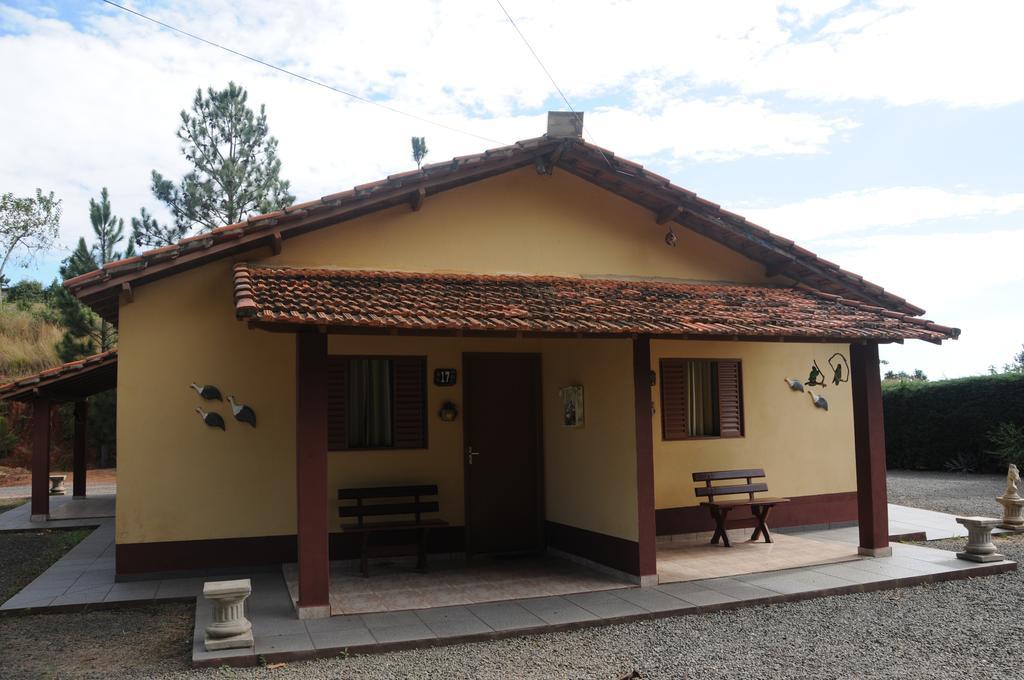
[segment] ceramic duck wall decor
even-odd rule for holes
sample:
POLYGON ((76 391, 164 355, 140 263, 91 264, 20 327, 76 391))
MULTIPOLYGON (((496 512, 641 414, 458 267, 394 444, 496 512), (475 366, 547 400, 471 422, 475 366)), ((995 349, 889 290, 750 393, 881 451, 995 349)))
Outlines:
POLYGON ((215 412, 207 412, 196 406, 195 411, 200 414, 203 421, 207 426, 219 428, 226 431, 225 422, 222 416, 215 412))
POLYGON ((227 399, 230 404, 234 417, 238 421, 247 423, 254 427, 256 426, 256 417, 254 411, 250 406, 236 403, 233 395, 229 395, 227 399))
POLYGON ((193 389, 205 400, 211 400, 224 401, 221 393, 217 387, 212 385, 203 385, 201 386, 193 382, 189 385, 193 389))

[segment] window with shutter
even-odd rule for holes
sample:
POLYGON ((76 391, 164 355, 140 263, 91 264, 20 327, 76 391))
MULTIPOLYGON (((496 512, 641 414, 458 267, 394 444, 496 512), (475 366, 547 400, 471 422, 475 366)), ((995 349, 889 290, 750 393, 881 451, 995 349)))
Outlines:
POLYGON ((328 450, 359 450, 427 448, 426 395, 426 362, 424 357, 372 357, 330 356, 328 363, 328 450))
POLYGON ((740 362, 734 360, 684 359, 668 358, 660 361, 663 440, 702 438, 730 438, 743 436, 742 386, 740 362))
POLYGON ((686 361, 663 359, 660 363, 663 438, 667 440, 684 439, 688 437, 687 399, 688 389, 687 368, 686 361))

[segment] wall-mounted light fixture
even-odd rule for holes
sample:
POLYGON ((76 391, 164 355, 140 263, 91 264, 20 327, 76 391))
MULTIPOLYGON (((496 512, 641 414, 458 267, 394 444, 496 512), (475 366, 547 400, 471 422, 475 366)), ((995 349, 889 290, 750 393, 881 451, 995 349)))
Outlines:
POLYGON ((448 422, 452 422, 457 418, 458 412, 456 405, 450 401, 445 401, 442 405, 438 413, 439 418, 443 421, 448 422))
POLYGON ((671 224, 668 226, 668 231, 665 236, 665 242, 668 246, 675 247, 678 239, 673 230, 671 224))

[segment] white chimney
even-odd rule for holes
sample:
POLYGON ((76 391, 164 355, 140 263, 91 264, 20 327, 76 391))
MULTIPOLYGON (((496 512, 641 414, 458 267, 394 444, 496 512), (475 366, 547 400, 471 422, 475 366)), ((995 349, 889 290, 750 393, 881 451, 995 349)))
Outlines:
POLYGON ((582 139, 583 123, 583 112, 560 111, 548 111, 547 136, 553 138, 573 138, 582 139))

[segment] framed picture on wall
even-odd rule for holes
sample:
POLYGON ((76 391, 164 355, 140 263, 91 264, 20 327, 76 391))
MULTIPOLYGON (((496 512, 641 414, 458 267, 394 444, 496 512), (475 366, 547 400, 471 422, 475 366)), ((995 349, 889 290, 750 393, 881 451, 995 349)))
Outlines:
POLYGON ((560 394, 562 403, 563 423, 564 427, 583 427, 585 419, 584 415, 584 390, 582 385, 572 385, 560 389, 560 394))

